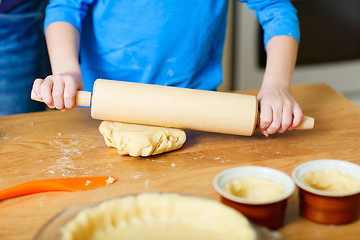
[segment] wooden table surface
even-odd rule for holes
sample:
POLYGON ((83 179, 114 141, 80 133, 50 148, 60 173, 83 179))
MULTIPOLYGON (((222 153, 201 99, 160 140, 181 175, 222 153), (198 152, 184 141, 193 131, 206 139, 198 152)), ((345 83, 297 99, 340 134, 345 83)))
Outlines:
MULTIPOLYGON (((315 128, 311 130, 296 130, 282 134, 276 134, 267 138, 258 133, 250 137, 194 131, 187 131, 187 141, 180 150, 151 157, 137 158, 126 156, 119 156, 116 149, 106 147, 102 135, 98 132, 99 121, 91 119, 89 109, 79 109, 66 112, 54 111, 0 117, 0 190, 26 181, 39 179, 86 176, 115 175, 119 181, 109 186, 83 192, 61 192, 41 193, 0 201, 0 239, 32 239, 42 226, 60 211, 70 206, 88 204, 128 194, 153 191, 185 193, 220 200, 212 185, 213 177, 221 171, 231 167, 247 165, 257 165, 275 168, 290 175, 293 169, 299 164, 316 159, 341 159, 360 164, 360 109, 354 104, 326 84, 297 85, 292 88, 292 94, 301 106, 305 114, 315 118, 315 128)), ((289 200, 284 227, 278 230, 286 239, 296 240, 327 239, 360 239, 360 221, 341 226, 329 226, 313 223, 299 215, 297 191, 289 200)), ((242 93, 256 94, 256 90, 242 93)))

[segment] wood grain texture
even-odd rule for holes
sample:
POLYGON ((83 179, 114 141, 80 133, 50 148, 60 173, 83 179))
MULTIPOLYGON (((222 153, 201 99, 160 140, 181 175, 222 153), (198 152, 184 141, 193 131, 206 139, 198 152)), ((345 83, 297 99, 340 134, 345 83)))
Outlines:
MULTIPOLYGON (((314 117, 316 121, 315 128, 308 131, 296 130, 282 134, 275 134, 267 139, 258 133, 248 137, 187 130, 187 140, 180 150, 152 157, 138 158, 117 155, 117 150, 106 147, 98 128, 100 121, 91 119, 89 109, 80 109, 64 112, 55 111, 0 117, 0 190, 30 180, 50 178, 113 175, 118 178, 118 182, 109 186, 83 192, 68 193, 62 192, 42 193, 0 201, 0 239, 32 239, 43 225, 61 211, 69 206, 93 203, 128 194, 153 191, 185 193, 220 200, 212 185, 213 179, 217 173, 231 167, 246 165, 257 165, 275 168, 290 175, 295 166, 307 161, 317 159, 341 159, 360 164, 359 130, 360 109, 340 94, 324 84, 294 86, 292 90, 293 97, 298 101, 306 115, 314 117)), ((342 240, 360 239, 360 221, 337 227, 315 224, 300 216, 297 192, 290 199, 286 214, 285 226, 279 230, 287 240, 313 240, 317 239, 342 240)), ((256 94, 257 90, 242 93, 256 94)))

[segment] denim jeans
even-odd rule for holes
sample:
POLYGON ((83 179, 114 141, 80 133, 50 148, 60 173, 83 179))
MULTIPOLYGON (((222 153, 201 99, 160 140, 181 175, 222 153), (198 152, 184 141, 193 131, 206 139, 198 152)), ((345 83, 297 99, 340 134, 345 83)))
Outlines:
POLYGON ((33 82, 37 78, 43 78, 50 74, 50 68, 43 30, 44 9, 47 1, 41 0, 28 1, 7 13, 0 13, 0 116, 12 114, 40 111, 45 109, 45 105, 34 101, 30 99, 30 94, 33 82))

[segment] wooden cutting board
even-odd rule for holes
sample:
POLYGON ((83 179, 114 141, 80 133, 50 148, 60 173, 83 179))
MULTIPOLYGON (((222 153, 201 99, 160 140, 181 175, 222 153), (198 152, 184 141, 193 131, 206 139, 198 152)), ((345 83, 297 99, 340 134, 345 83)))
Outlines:
MULTIPOLYGON (((220 200, 212 185, 213 177, 221 171, 234 166, 257 165, 272 167, 290 174, 294 167, 309 160, 330 158, 341 159, 360 164, 359 130, 360 109, 326 84, 298 85, 292 88, 293 97, 298 101, 306 115, 313 116, 317 121, 314 129, 310 131, 295 130, 266 138, 257 133, 250 137, 195 131, 187 131, 187 141, 180 150, 152 157, 138 158, 117 155, 117 150, 106 147, 103 138, 97 129, 101 121, 91 119, 89 109, 79 109, 66 112, 55 111, 0 117, 0 189, 6 188, 26 181, 49 178, 113 175, 119 178, 117 182, 109 186, 83 192, 68 193, 58 192, 37 194, 0 201, 0 239, 32 239, 44 224, 65 208, 73 205, 93 203, 111 198, 128 194, 153 191, 185 193, 220 200)), ((290 198, 286 214, 285 225, 280 231, 287 240, 304 240, 327 239, 332 240, 357 239, 360 234, 360 221, 347 225, 334 227, 315 224, 299 216, 297 194, 290 198)), ((246 94, 256 94, 257 91, 247 91, 246 94)))

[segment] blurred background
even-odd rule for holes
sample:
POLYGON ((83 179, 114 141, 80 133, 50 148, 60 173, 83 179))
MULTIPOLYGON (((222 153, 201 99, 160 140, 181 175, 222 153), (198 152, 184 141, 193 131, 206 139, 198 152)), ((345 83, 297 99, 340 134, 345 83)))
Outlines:
MULTIPOLYGON (((293 78, 293 85, 324 82, 336 89, 355 103, 360 106, 360 0, 296 0, 292 2, 298 11, 298 15, 300 22, 301 40, 296 67, 293 78)), ((242 90, 260 88, 264 71, 266 56, 264 49, 262 36, 263 32, 253 12, 246 7, 246 5, 235 0, 229 0, 229 8, 227 32, 223 61, 224 71, 224 81, 219 90, 242 90)))

